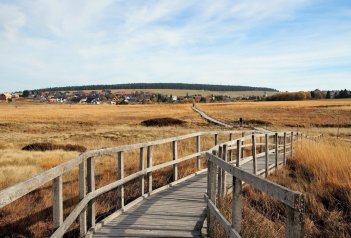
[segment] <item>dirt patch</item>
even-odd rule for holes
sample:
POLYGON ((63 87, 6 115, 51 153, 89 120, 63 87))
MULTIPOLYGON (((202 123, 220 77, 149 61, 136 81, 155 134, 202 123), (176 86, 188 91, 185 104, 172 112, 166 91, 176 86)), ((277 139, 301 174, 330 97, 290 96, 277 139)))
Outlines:
POLYGON ((31 151, 49 151, 56 150, 73 151, 84 152, 87 150, 84 146, 68 144, 64 145, 57 145, 50 143, 32 143, 34 144, 30 144, 23 147, 22 150, 31 151))
POLYGON ((144 126, 160 126, 158 127, 165 126, 169 126, 182 125, 186 124, 186 122, 182 120, 173 118, 153 118, 155 119, 150 119, 142 121, 141 124, 144 126))

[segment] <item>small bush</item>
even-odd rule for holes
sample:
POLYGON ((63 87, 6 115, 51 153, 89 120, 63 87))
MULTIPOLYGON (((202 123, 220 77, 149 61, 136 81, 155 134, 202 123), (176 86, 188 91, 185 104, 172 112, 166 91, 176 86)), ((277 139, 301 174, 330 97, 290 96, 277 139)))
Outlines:
POLYGON ((22 150, 31 151, 47 151, 58 150, 73 151, 84 152, 87 150, 84 146, 68 144, 66 145, 57 145, 50 143, 32 143, 34 144, 30 144, 23 147, 22 150))
POLYGON ((186 124, 186 122, 182 120, 173 118, 155 118, 153 119, 145 120, 140 123, 144 126, 160 126, 158 127, 165 126, 169 126, 182 125, 186 124))

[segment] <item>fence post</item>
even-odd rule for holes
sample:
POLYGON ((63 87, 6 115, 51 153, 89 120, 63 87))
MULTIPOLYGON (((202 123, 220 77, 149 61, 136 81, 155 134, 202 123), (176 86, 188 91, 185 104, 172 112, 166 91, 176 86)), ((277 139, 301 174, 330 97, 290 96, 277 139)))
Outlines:
MULTIPOLYGON (((224 196, 226 193, 226 173, 224 169, 222 169, 222 195, 224 196)), ((226 163, 227 161, 227 146, 225 143, 223 146, 222 157, 222 158, 226 163)))
MULTIPOLYGON (((118 153, 118 179, 123 179, 124 177, 124 165, 123 152, 121 151, 119 152, 118 153)), ((118 189, 120 197, 121 202, 121 206, 123 209, 124 205, 124 185, 121 185, 119 189, 118 189)))
POLYGON ((278 133, 275 133, 275 166, 277 171, 278 167, 278 158, 279 150, 278 145, 279 147, 278 140, 278 133))
POLYGON ((293 153, 293 132, 291 132, 291 139, 290 143, 291 142, 290 149, 291 151, 290 150, 291 154, 290 156, 292 159, 293 153))
POLYGON ((285 166, 286 164, 286 142, 287 134, 288 133, 284 132, 283 145, 283 162, 285 166))
MULTIPOLYGON (((218 166, 218 183, 217 187, 218 191, 218 197, 221 198, 223 194, 221 193, 222 191, 222 170, 220 166, 218 166)), ((219 146, 219 150, 218 157, 221 158, 222 158, 223 152, 223 147, 221 146, 219 146)))
POLYGON ((237 140, 237 151, 236 162, 236 166, 239 167, 240 165, 240 159, 241 155, 240 157, 241 151, 241 140, 237 140))
MULTIPOLYGON (((152 168, 152 147, 151 145, 147 147, 147 166, 148 168, 152 168)), ((148 192, 151 193, 152 191, 152 172, 151 170, 148 174, 148 192)))
POLYGON ((214 136, 214 140, 215 146, 218 145, 218 134, 217 132, 214 136))
POLYGON ((53 213, 53 227, 55 230, 61 226, 63 222, 63 202, 62 183, 62 175, 60 175, 53 180, 52 193, 53 213))
MULTIPOLYGON (((139 163, 140 171, 143 171, 145 166, 144 157, 144 147, 141 147, 140 150, 140 161, 139 163)), ((140 178, 140 184, 141 192, 141 196, 143 196, 145 192, 144 181, 144 176, 143 174, 140 178)))
MULTIPOLYGON (((201 138, 202 137, 198 136, 196 138, 196 151, 198 154, 201 150, 201 138)), ((196 167, 198 171, 201 170, 201 165, 200 156, 197 156, 196 165, 196 167)))
POLYGON ((252 149, 253 165, 253 174, 255 174, 256 176, 257 172, 257 168, 256 153, 256 147, 255 138, 255 134, 252 134, 252 149))
MULTIPOLYGON (((86 166, 86 162, 84 158, 81 163, 79 165, 79 195, 80 201, 83 200, 86 194, 86 172, 85 168, 86 166)), ((79 216, 80 224, 80 236, 85 236, 85 235, 87 231, 87 223, 86 208, 84 208, 79 216)))
POLYGON ((289 238, 302 238, 304 235, 304 217, 303 219, 304 213, 304 198, 303 194, 296 194, 295 197, 295 208, 289 207, 291 206, 286 206, 287 219, 286 230, 286 237, 289 238))
MULTIPOLYGON (((241 158, 244 158, 244 151, 245 153, 244 149, 244 145, 243 147, 244 143, 244 140, 242 140, 241 154, 241 158)), ((246 136, 245 135, 245 132, 242 132, 242 137, 246 136)))
MULTIPOLYGON (((172 148, 173 160, 177 160, 178 158, 178 152, 177 145, 177 141, 173 141, 172 144, 172 148)), ((174 181, 178 180, 178 164, 174 164, 173 167, 173 175, 174 181)))
MULTIPOLYGON (((95 158, 91 157, 87 159, 87 185, 88 193, 95 191, 95 173, 94 159, 95 158)), ((92 199, 88 204, 87 217, 88 215, 88 228, 91 228, 95 226, 96 209, 95 206, 95 199, 92 199)))
POLYGON ((262 142, 263 144, 262 134, 259 138, 261 139, 259 140, 260 146, 260 152, 261 154, 263 149, 262 142))
POLYGON ((240 180, 234 176, 232 177, 233 181, 233 189, 232 194, 233 198, 232 207, 232 227, 239 233, 241 229, 242 211, 242 184, 241 180, 240 180))
POLYGON ((269 136, 266 132, 265 137, 265 177, 268 177, 269 160, 269 136))
MULTIPOLYGON (((228 152, 229 154, 228 160, 231 161, 233 160, 233 152, 231 148, 228 152)), ((229 141, 232 141, 233 137, 232 138, 233 134, 231 133, 229 133, 229 141)))
MULTIPOLYGON (((216 205, 217 201, 216 200, 216 187, 217 181, 216 183, 217 171, 217 166, 215 163, 208 160, 209 171, 208 176, 208 188, 209 186, 208 192, 208 196, 211 201, 216 205)), ((211 228, 213 220, 213 216, 211 215, 209 207, 207 207, 208 214, 209 214, 207 218, 208 218, 208 233, 210 237, 213 237, 213 233, 211 228)))

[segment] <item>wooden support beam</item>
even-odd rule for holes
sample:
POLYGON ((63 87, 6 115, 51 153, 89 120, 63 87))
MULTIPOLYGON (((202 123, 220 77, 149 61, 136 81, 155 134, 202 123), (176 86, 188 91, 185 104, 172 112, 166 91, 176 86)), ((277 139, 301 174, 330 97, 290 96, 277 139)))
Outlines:
POLYGON ((300 238, 304 237, 304 198, 303 194, 300 194, 295 196, 295 208, 293 208, 287 205, 286 208, 287 221, 286 226, 286 238, 300 238))
MULTIPOLYGON (((119 180, 124 178, 124 163, 123 152, 121 151, 122 152, 118 152, 118 178, 119 180)), ((121 185, 118 190, 119 192, 118 191, 120 198, 121 207, 122 209, 125 205, 124 190, 124 185, 121 185)))
MULTIPOLYGON (((228 160, 231 161, 233 160, 233 151, 231 150, 229 150, 228 160)), ((233 134, 231 133, 229 133, 229 141, 232 141, 233 139, 233 134)))
MULTIPOLYGON (((152 168, 153 164, 152 157, 152 147, 151 145, 147 147, 147 168, 152 168)), ((153 188, 152 187, 152 172, 149 172, 148 175, 148 186, 149 184, 148 192, 151 193, 153 188)))
POLYGON ((253 165, 253 174, 255 174, 256 176, 257 172, 257 167, 256 152, 256 140, 254 132, 252 135, 252 149, 253 165))
MULTIPOLYGON (((201 150, 201 138, 200 136, 196 136, 196 152, 200 152, 201 150)), ((196 162, 196 167, 197 171, 201 170, 201 162, 200 158, 202 157, 198 156, 197 155, 196 162)))
POLYGON ((290 156, 292 159, 293 153, 293 132, 291 132, 290 143, 291 143, 290 148, 290 156))
POLYGON ((53 213, 53 227, 55 230, 62 225, 63 221, 63 195, 62 188, 63 190, 62 183, 62 175, 57 177, 53 180, 52 193, 53 213))
POLYGON ((285 166, 286 164, 286 142, 287 134, 288 133, 284 132, 283 145, 283 162, 285 166))
MULTIPOLYGON (((177 141, 173 141, 172 144, 172 152, 173 160, 177 160, 178 158, 178 152, 177 145, 177 141)), ((174 181, 178 180, 178 164, 174 164, 173 167, 173 175, 174 181)))
POLYGON ((214 144, 215 146, 218 145, 218 133, 214 134, 214 144))
MULTIPOLYGON (((85 160, 81 160, 83 161, 79 164, 79 197, 81 202, 85 197, 86 195, 86 168, 85 170, 86 165, 86 161, 85 160)), ((80 236, 85 236, 85 235, 87 231, 87 217, 86 208, 84 208, 80 214, 79 216, 80 226, 80 236)))
MULTIPOLYGON (((87 187, 88 193, 94 192, 95 190, 95 170, 94 157, 89 157, 87 160, 87 187)), ((96 214, 95 199, 93 199, 88 203, 87 216, 87 224, 88 228, 94 227, 95 225, 96 214)))
MULTIPOLYGON (((211 200, 213 204, 216 205, 217 202, 216 197, 216 188, 217 180, 216 182, 217 172, 217 165, 214 163, 210 161, 208 161, 209 169, 208 174, 209 172, 208 179, 209 177, 208 184, 208 195, 210 202, 211 200)), ((207 217, 208 221, 208 233, 210 237, 213 237, 213 229, 212 231, 213 222, 214 220, 212 215, 211 215, 209 207, 207 207, 208 214, 209 216, 207 217)))
POLYGON ((241 229, 242 211, 242 181, 239 179, 233 176, 233 182, 232 186, 233 186, 232 194, 233 198, 232 205, 232 227, 239 233, 241 229))
MULTIPOLYGON (((226 174, 225 170, 222 170, 222 179, 221 192, 222 196, 225 196, 226 192, 226 174)), ((225 162, 229 162, 226 160, 228 160, 227 155, 227 146, 225 143, 223 146, 222 157, 222 158, 225 162)))
MULTIPOLYGON (((143 171, 145 167, 144 152, 144 147, 141 147, 140 150, 140 158, 139 167, 140 171, 143 171)), ((141 196, 143 196, 145 192, 145 190, 144 175, 140 176, 140 180, 141 196)))
POLYGON ((240 162, 241 154, 240 156, 241 152, 241 141, 239 140, 237 140, 237 151, 236 162, 236 166, 238 167, 240 166, 240 162))
POLYGON ((268 177, 269 171, 269 136, 266 132, 265 137, 265 177, 268 177))
POLYGON ((275 138, 274 143, 275 141, 275 167, 277 171, 278 168, 278 156, 279 154, 278 145, 279 147, 278 142, 278 133, 275 133, 275 137, 273 138, 275 138))
MULTIPOLYGON (((218 191, 218 197, 221 198, 223 196, 222 191, 222 171, 221 167, 218 166, 218 183, 217 187, 218 191)), ((223 147, 221 146, 219 146, 219 152, 218 157, 221 158, 222 158, 223 154, 223 147)))
MULTIPOLYGON (((242 140, 241 154, 241 158, 244 158, 244 154, 245 150, 244 152, 244 146, 243 146, 244 144, 244 140, 242 140)), ((245 137, 245 132, 242 132, 242 138, 245 137)))

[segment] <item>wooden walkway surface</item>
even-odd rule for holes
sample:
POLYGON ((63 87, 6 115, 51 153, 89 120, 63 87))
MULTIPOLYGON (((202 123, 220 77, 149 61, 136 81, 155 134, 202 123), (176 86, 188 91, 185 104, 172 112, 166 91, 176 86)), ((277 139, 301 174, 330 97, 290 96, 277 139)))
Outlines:
MULTIPOLYGON (((93 237, 201 237, 201 230, 205 214, 206 205, 204 197, 207 186, 207 173, 203 172, 185 181, 173 186, 168 189, 151 196, 141 202, 103 226, 93 234, 93 237)), ((257 171, 261 171, 265 169, 265 158, 260 156, 257 160, 257 171)), ((252 160, 240 166, 245 170, 252 173, 252 160)), ((269 162, 270 167, 274 166, 274 155, 270 155, 269 162)), ((231 187, 231 179, 227 179, 228 187, 231 187)), ((278 160, 281 165, 282 162, 282 156, 279 156, 278 160)))

